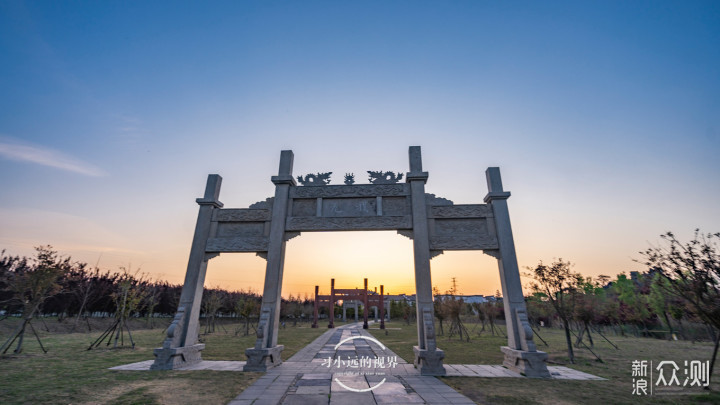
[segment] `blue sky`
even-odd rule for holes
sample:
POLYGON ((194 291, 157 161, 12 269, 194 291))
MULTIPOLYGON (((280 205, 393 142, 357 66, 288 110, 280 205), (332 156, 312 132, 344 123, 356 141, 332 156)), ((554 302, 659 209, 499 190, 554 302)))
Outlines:
MULTIPOLYGON (((12 253, 31 254, 33 245, 50 243, 72 257, 114 268, 129 264, 179 283, 182 279, 196 213, 194 198, 201 195, 207 173, 220 173, 224 178, 221 199, 227 207, 243 207, 274 194, 269 177, 276 172, 280 149, 294 149, 296 174, 332 170, 338 183, 345 172, 363 173, 367 170, 407 170, 407 146, 422 145, 426 169, 431 173, 426 190, 461 203, 480 202, 485 193, 484 169, 500 165, 506 188, 513 192, 510 205, 520 263, 525 267, 560 256, 576 263, 576 270, 593 276, 640 268, 631 259, 667 229, 688 237, 694 228, 720 231, 720 158, 720 3, 699 1, 475 2, 17 2, 0 2, 0 218, 0 246, 12 253)), ((318 256, 330 249, 351 254, 358 246, 376 241, 381 260, 358 257, 360 270, 386 266, 382 271, 412 271, 407 242, 400 236, 389 234, 353 234, 339 246, 329 235, 304 235, 289 242, 289 264, 305 269, 325 266, 318 256), (327 245, 308 258, 301 252, 327 245)), ((479 254, 447 254, 433 261, 433 283, 444 291, 455 274, 465 292, 493 293, 498 271, 479 254)), ((261 286, 262 260, 220 258, 207 282, 236 288, 261 286)), ((314 281, 286 285, 285 291, 306 292, 333 272, 329 269, 314 281)), ((334 268, 351 266, 338 258, 334 268)))

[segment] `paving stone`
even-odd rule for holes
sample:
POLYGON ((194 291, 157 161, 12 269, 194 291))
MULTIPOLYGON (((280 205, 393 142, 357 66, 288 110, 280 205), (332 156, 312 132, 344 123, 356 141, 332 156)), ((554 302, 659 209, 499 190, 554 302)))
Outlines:
POLYGON ((375 399, 378 404, 403 404, 426 403, 419 395, 415 394, 405 394, 403 395, 375 395, 375 399))
POLYGON ((375 387, 372 391, 375 396, 382 395, 403 395, 408 393, 404 385, 398 382, 387 382, 377 385, 379 382, 377 383, 370 383, 375 387))
POLYGON ((258 399, 253 402, 252 401, 252 405, 278 405, 279 401, 276 399, 258 399))
POLYGON ((300 387, 303 386, 325 386, 330 387, 331 383, 331 379, 301 379, 296 382, 296 386, 300 387))
POLYGON ((329 405, 377 405, 373 395, 369 392, 365 393, 351 393, 348 392, 344 393, 334 393, 331 395, 329 405))
MULTIPOLYGON (((253 401, 252 405, 277 404, 285 394, 285 403, 328 403, 327 389, 331 393, 330 404, 344 405, 422 403, 437 404, 452 403, 473 404, 470 400, 443 383, 441 379, 420 375, 419 370, 398 356, 396 367, 375 368, 327 367, 327 358, 340 358, 347 362, 347 355, 351 358, 367 356, 372 357, 397 357, 395 353, 388 349, 382 350, 375 344, 363 339, 356 339, 346 342, 336 351, 334 346, 342 340, 352 336, 370 336, 358 323, 329 330, 279 366, 270 370, 230 403, 234 405, 246 405, 253 401), (349 391, 338 384, 333 378, 338 378, 347 386, 358 389, 366 389, 386 379, 384 384, 370 392, 360 393, 349 391), (405 385, 401 384, 396 376, 401 376, 414 392, 408 394, 405 385), (309 394, 314 390, 322 390, 323 394, 309 394), (289 387, 297 379, 295 386, 289 387)), ((494 378, 526 378, 499 365, 464 365, 446 365, 447 375, 494 378)), ((209 370, 241 372, 246 361, 203 361, 185 370, 209 370)), ((579 380, 603 380, 603 378, 561 366, 548 366, 554 379, 579 380)), ((110 368, 119 371, 148 371, 154 360, 148 360, 110 368)))
POLYGON ((324 386, 303 386, 297 387, 296 394, 323 394, 327 396, 330 392, 330 384, 324 386))
POLYGON ((233 400, 227 405, 251 405, 253 401, 254 400, 233 400))
POLYGON ((310 379, 324 379, 331 380, 332 378, 332 373, 305 373, 307 374, 303 374, 302 378, 303 380, 310 379))
POLYGON ((284 405, 326 405, 330 402, 327 394, 322 395, 304 394, 294 394, 292 395, 287 395, 282 403, 284 405))

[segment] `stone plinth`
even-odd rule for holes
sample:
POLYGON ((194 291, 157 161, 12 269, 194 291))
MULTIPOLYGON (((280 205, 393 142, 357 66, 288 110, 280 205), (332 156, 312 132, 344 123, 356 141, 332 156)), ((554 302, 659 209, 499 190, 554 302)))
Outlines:
POLYGON ((155 361, 151 367, 151 370, 171 370, 189 366, 199 363, 202 360, 201 355, 201 351, 205 348, 205 344, 197 344, 185 347, 169 348, 160 348, 154 349, 155 361))
POLYGON ((413 349, 415 357, 414 364, 416 368, 419 368, 421 375, 442 376, 447 375, 444 366, 443 368, 444 351, 439 349, 431 350, 420 349, 419 346, 414 346, 413 349))
POLYGON ((259 349, 253 348, 246 349, 247 362, 242 371, 257 371, 264 372, 271 368, 282 364, 281 353, 284 349, 284 345, 277 345, 276 347, 259 349))
POLYGON ((509 369, 530 378, 551 378, 551 375, 547 368, 546 361, 549 355, 545 352, 539 351, 532 352, 513 349, 504 345, 501 349, 505 355, 503 365, 509 369))

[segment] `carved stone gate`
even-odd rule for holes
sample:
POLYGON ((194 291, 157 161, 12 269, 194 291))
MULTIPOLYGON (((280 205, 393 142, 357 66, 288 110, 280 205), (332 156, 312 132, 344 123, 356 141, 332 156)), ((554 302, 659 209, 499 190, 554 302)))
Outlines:
POLYGON ((545 362, 548 354, 536 350, 526 313, 507 204, 510 193, 503 190, 499 168, 491 167, 486 170, 488 193, 484 199, 485 204, 454 204, 450 201, 424 192, 428 174, 422 170, 421 148, 413 145, 409 149, 409 170, 405 183, 397 183, 403 176, 386 173, 374 173, 373 184, 355 185, 352 176, 347 177, 346 185, 326 185, 327 175, 309 175, 300 179, 304 186, 298 186, 292 173, 294 154, 289 150, 282 151, 278 175, 270 178, 275 185, 275 196, 245 209, 225 209, 219 199, 221 176, 209 174, 204 197, 196 200, 200 207, 185 280, 177 313, 170 327, 162 347, 155 350, 156 359, 151 369, 174 369, 200 361, 204 345, 197 342, 200 308, 208 261, 219 254, 227 252, 254 252, 267 260, 267 264, 256 345, 246 350, 247 360, 245 371, 264 371, 280 364, 283 346, 277 344, 286 241, 302 232, 393 230, 413 239, 416 294, 418 346, 414 346, 415 364, 424 375, 444 375, 443 352, 436 345, 430 265, 430 259, 446 250, 480 250, 498 259, 509 345, 501 348, 505 355, 504 366, 531 377, 550 377, 545 362))

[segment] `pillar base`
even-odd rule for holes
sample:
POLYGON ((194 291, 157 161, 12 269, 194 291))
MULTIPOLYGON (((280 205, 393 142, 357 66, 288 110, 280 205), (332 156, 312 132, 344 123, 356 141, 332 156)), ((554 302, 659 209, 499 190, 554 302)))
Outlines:
POLYGON ((504 346, 500 348, 505 355, 503 365, 509 369, 530 378, 551 378, 551 375, 547 368, 546 361, 549 355, 545 352, 539 351, 531 352, 513 349, 507 346, 504 346))
POLYGON ((257 371, 264 372, 271 368, 282 364, 281 353, 284 348, 284 345, 278 345, 271 348, 258 349, 252 348, 246 349, 246 355, 248 359, 245 366, 243 367, 243 371, 257 371))
POLYGON ((447 375, 443 365, 443 360, 445 356, 443 351, 439 349, 432 351, 424 349, 420 349, 419 346, 414 346, 413 349, 415 357, 414 364, 416 368, 420 368, 421 375, 440 376, 447 375))
POLYGON ((201 351, 205 348, 205 344, 196 344, 191 346, 174 348, 158 348, 154 349, 154 354, 156 358, 150 369, 153 370, 169 370, 178 369, 196 364, 202 360, 201 355, 201 351))

